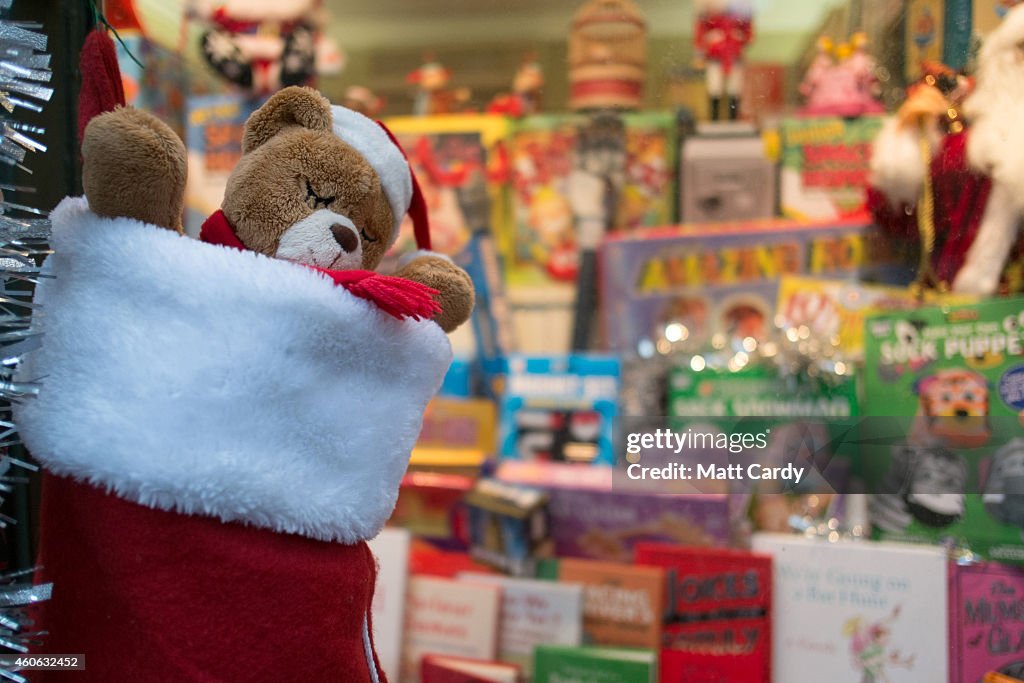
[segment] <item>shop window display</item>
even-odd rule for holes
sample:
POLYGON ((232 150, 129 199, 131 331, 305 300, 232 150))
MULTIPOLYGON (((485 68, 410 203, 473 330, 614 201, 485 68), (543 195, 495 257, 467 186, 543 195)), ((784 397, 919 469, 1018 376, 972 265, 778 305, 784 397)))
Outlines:
POLYGON ((587 0, 417 3, 410 0, 0 0, 0 272, 3 276, 0 382, 0 541, 0 675, 11 681, 330 681, 418 683, 878 682, 1024 683, 1024 633, 1018 613, 1024 560, 1024 288, 1019 117, 1024 5, 996 0, 587 0))

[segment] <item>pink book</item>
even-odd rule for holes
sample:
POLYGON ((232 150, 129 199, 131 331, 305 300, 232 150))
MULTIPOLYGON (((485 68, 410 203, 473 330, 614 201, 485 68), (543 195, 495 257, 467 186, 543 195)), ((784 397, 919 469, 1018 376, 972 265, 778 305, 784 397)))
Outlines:
POLYGON ((1024 678, 1024 568, 1016 568, 994 563, 981 563, 973 565, 951 566, 950 575, 950 683, 979 683, 987 673, 995 671, 1018 679, 1024 678))

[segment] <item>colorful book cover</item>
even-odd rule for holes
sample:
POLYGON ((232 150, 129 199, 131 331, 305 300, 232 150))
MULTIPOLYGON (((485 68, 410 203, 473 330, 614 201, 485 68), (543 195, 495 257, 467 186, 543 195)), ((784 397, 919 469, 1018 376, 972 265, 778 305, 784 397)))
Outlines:
POLYGON ((502 458, 596 464, 613 464, 612 430, 618 409, 618 397, 620 386, 620 368, 618 359, 610 355, 575 354, 566 356, 534 357, 514 355, 506 360, 505 388, 500 411, 500 453, 502 458))
POLYGON ((384 528, 380 534, 368 543, 378 565, 377 580, 371 609, 375 648, 382 668, 389 679, 397 680, 400 675, 404 613, 410 549, 410 535, 407 530, 395 528, 384 528))
POLYGON ((534 683, 656 683, 656 653, 651 650, 621 649, 588 647, 567 647, 555 645, 544 645, 536 648, 534 658, 534 683))
POLYGON ((662 544, 639 544, 636 549, 636 564, 665 567, 667 575, 667 591, 662 643, 659 666, 661 681, 712 680, 753 682, 770 680, 773 606, 772 589, 772 558, 766 555, 726 549, 686 548, 662 544))
POLYGON ((801 220, 833 220, 862 213, 865 208, 872 143, 882 125, 883 118, 879 116, 866 116, 852 119, 835 117, 809 118, 785 118, 780 125, 781 162, 780 185, 780 204, 783 215, 801 220))
POLYGON ((474 659, 495 660, 497 652, 499 617, 501 606, 501 590, 499 586, 422 576, 411 576, 408 583, 401 681, 405 683, 417 683, 421 658, 428 653, 445 654, 474 659))
POLYGON ((664 571, 658 568, 571 558, 563 558, 557 564, 557 579, 563 582, 583 585, 583 622, 584 642, 589 645, 623 647, 658 648, 660 643, 662 606, 664 597, 665 577, 664 571))
POLYGON ((1019 617, 1024 598, 1024 570, 995 563, 980 563, 964 565, 951 565, 949 569, 950 633, 950 683, 977 683, 983 679, 986 673, 994 671, 1018 679, 1024 678, 1024 621, 1019 617))
POLYGON ((1014 563, 1024 562, 1024 518, 1019 503, 1024 493, 1024 441, 1020 424, 1024 403, 1024 300, 1006 298, 958 307, 930 307, 867 319, 863 412, 870 417, 873 441, 862 446, 862 470, 870 494, 870 515, 876 535, 889 540, 921 542, 945 542, 950 539, 967 546, 983 558, 1014 563))
POLYGON ((441 550, 426 542, 414 542, 410 553, 409 564, 409 574, 414 575, 432 576, 442 578, 454 579, 461 573, 467 572, 480 573, 496 572, 496 570, 473 559, 467 552, 447 550, 441 550))
MULTIPOLYGON (((504 147, 508 131, 508 120, 501 115, 460 114, 442 116, 389 118, 385 122, 404 150, 424 195, 431 227, 432 248, 451 257, 457 255, 467 247, 473 234, 480 231, 501 231, 507 209, 502 190, 507 163, 504 147)), ((389 254, 392 258, 416 249, 410 218, 406 217, 400 230, 399 238, 389 254)))
POLYGON ((614 188, 614 197, 604 197, 616 206, 608 222, 617 229, 628 230, 642 226, 661 225, 671 222, 674 204, 675 126, 673 114, 665 113, 626 114, 612 122, 575 115, 546 115, 527 117, 516 124, 509 147, 512 189, 513 229, 506 242, 510 282, 513 286, 546 284, 570 287, 576 280, 580 241, 576 221, 592 197, 583 175, 596 173, 602 185, 606 179, 614 188), (621 136, 606 132, 621 127, 621 136))
POLYGON ((427 654, 423 658, 421 665, 421 676, 420 683, 520 683, 520 668, 510 664, 448 656, 427 654))
POLYGON ((197 238, 203 222, 213 213, 219 210, 223 201, 228 177, 241 158, 244 125, 249 116, 261 104, 238 93, 187 98, 185 109, 185 137, 188 171, 185 201, 185 229, 187 234, 197 238))
MULTIPOLYGON (((946 15, 945 0, 910 0, 907 6, 905 22, 906 29, 905 56, 906 77, 909 82, 914 82, 921 78, 923 72, 922 65, 926 62, 943 63, 944 51, 944 39, 946 35, 945 21, 946 15)), ((986 0, 972 0, 976 3, 985 4, 986 0)))
POLYGON ((500 587, 502 594, 499 639, 499 659, 521 666, 528 674, 532 664, 533 651, 538 645, 551 644, 577 646, 582 643, 582 621, 583 593, 582 586, 530 579, 511 578, 497 575, 468 573, 459 575, 459 581, 500 587))
POLYGON ((787 274, 781 279, 776 310, 778 321, 787 327, 807 327, 813 337, 822 339, 837 338, 845 357, 854 360, 862 359, 864 352, 864 320, 869 316, 892 311, 912 310, 923 305, 959 305, 972 303, 974 299, 967 295, 940 294, 930 291, 922 292, 923 296, 907 288, 867 284, 855 280, 818 278, 787 274))
POLYGON ((610 350, 625 352, 648 346, 652 352, 659 343, 681 340, 698 347, 719 333, 740 338, 765 339, 772 330, 780 278, 788 273, 847 278, 856 274, 862 265, 873 262, 866 237, 867 225, 858 221, 810 224, 783 220, 704 226, 684 226, 647 231, 606 239, 601 248, 601 289, 603 337, 610 350))
POLYGON ((960 649, 947 650, 946 554, 938 548, 863 541, 830 543, 822 539, 809 539, 787 534, 754 534, 752 544, 753 550, 771 555, 774 561, 773 650, 773 679, 777 681, 805 681, 810 671, 818 681, 899 681, 903 683, 933 683, 947 680, 947 651, 955 658, 964 654, 960 649))
POLYGON ((634 560, 634 547, 641 542, 657 542, 691 546, 728 546, 732 539, 730 496, 725 492, 694 495, 654 495, 646 491, 626 491, 613 487, 613 468, 592 468, 561 464, 504 461, 498 468, 497 475, 501 480, 533 486, 543 486, 549 495, 548 511, 554 550, 557 556, 630 563, 634 560))

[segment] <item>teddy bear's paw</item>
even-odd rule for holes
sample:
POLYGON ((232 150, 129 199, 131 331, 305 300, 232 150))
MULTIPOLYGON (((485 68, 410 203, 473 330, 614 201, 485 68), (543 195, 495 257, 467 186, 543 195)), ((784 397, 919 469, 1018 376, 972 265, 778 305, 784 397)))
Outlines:
POLYGON ((105 217, 127 217, 181 232, 187 165, 185 146, 177 134, 158 118, 146 112, 129 107, 120 107, 91 119, 85 130, 82 142, 83 170, 83 187, 92 212, 105 217))
POLYGON ((415 258, 399 270, 395 275, 415 281, 439 291, 437 298, 442 310, 433 319, 446 332, 451 332, 467 320, 472 312, 475 300, 473 283, 467 273, 445 257, 433 255, 423 255, 415 258))

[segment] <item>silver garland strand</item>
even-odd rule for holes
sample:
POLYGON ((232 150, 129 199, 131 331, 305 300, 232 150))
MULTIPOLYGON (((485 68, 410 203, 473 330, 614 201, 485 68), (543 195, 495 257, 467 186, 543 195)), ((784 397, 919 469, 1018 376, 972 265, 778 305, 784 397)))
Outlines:
MULTIPOLYGON (((34 397, 40 388, 37 380, 16 378, 16 371, 26 353, 38 347, 40 340, 30 328, 32 315, 40 315, 39 305, 31 300, 34 287, 44 275, 39 267, 47 254, 50 228, 45 211, 8 199, 13 194, 31 194, 35 187, 24 185, 0 184, 0 353, 0 502, 18 486, 27 483, 26 471, 36 471, 36 465, 11 455, 10 447, 21 445, 12 413, 12 406, 34 397)), ((44 129, 18 120, 19 109, 40 112, 53 95, 47 37, 36 24, 10 21, 0 16, 0 163, 32 174, 24 162, 29 154, 47 151, 38 138, 45 133, 44 129)), ((44 634, 34 630, 30 612, 32 606, 49 599, 52 584, 32 584, 33 569, 0 575, 0 653, 19 654, 28 652, 44 634)), ((0 667, 0 681, 27 682, 17 667, 0 667)), ((0 513, 0 530, 18 521, 0 513)), ((14 0, 0 0, 0 15, 12 6, 14 0)))

